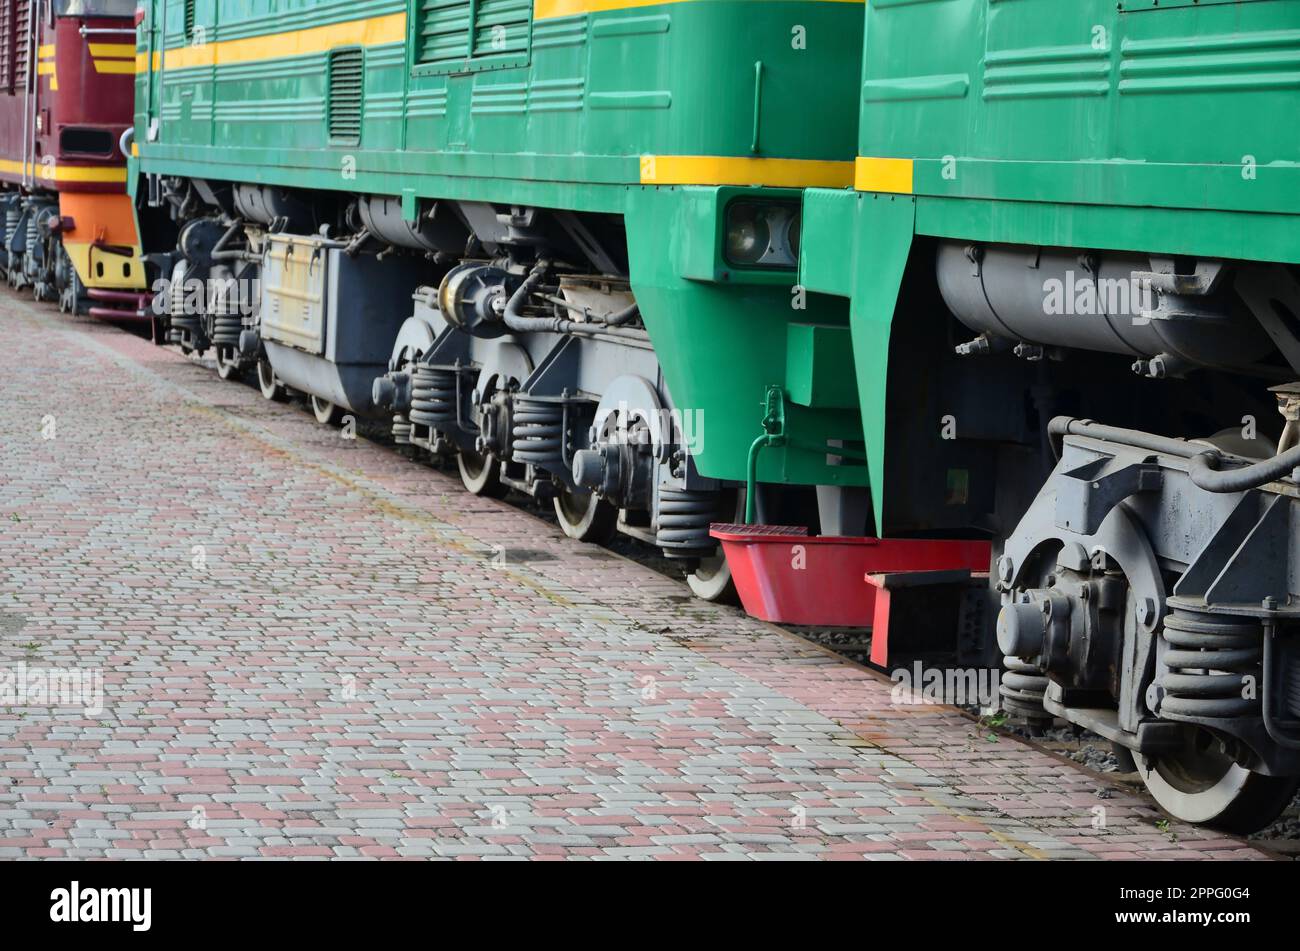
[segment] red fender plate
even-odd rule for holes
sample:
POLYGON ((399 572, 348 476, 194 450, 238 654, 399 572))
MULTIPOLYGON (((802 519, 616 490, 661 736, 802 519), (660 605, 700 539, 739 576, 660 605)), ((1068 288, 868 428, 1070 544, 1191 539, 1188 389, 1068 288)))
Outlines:
POLYGON ((713 524, 710 534, 721 542, 738 593, 746 613, 758 619, 790 625, 872 627, 878 590, 865 577, 870 574, 968 569, 975 573, 988 572, 991 555, 991 543, 977 540, 895 539, 809 536, 807 529, 781 526, 713 524))

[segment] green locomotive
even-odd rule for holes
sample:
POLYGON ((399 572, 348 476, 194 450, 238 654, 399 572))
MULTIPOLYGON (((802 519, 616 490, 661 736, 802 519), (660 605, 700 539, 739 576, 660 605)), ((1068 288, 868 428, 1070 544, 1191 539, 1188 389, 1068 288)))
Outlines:
POLYGON ((467 489, 491 495, 510 487, 550 501, 567 533, 590 541, 620 529, 682 560, 699 595, 721 597, 734 570, 753 614, 813 624, 873 618, 873 660, 888 662, 891 610, 896 635, 941 631, 965 664, 1004 656, 1003 704, 1032 721, 1058 716, 1112 739, 1174 816, 1242 830, 1266 824, 1294 796, 1300 771, 1300 565, 1293 526, 1300 518, 1300 307, 1296 133, 1280 121, 1300 82, 1300 6, 1289 0, 875 0, 862 4, 827 0, 257 0, 152 0, 139 29, 134 183, 149 262, 166 281, 157 337, 215 355, 223 377, 254 371, 267 398, 306 392, 323 423, 345 414, 391 416, 396 440, 456 461, 467 489), (716 529, 736 561, 718 559, 710 523, 764 522, 716 529))
POLYGON ((287 387, 308 394, 323 423, 347 414, 391 414, 397 440, 456 460, 467 488, 480 494, 515 489, 550 500, 566 532, 587 540, 621 529, 684 561, 701 596, 720 596, 728 583, 708 523, 736 518, 747 480, 791 491, 751 493, 751 505, 773 520, 781 507, 824 510, 827 523, 864 518, 866 473, 854 389, 813 386, 827 372, 852 380, 847 305, 827 298, 806 304, 795 284, 802 187, 850 185, 863 12, 859 3, 824 0, 536 0, 259 0, 155 0, 144 7, 139 33, 134 170, 152 264, 167 281, 157 338, 215 354, 223 377, 256 370, 264 394, 279 399, 287 387), (747 467, 748 453, 774 400, 790 436, 747 467))
POLYGON ((1300 81, 1300 4, 1279 0, 1078 0, 950 0, 944 3, 879 0, 868 5, 855 190, 811 189, 805 199, 801 278, 809 291, 851 301, 851 329, 874 512, 883 533, 987 531, 996 541, 992 584, 1002 597, 996 635, 1008 668, 1001 687, 1006 705, 1030 717, 1057 716, 1095 731, 1130 753, 1156 800, 1177 817, 1244 830, 1265 825, 1293 798, 1300 772, 1300 506, 1300 386, 1300 136, 1285 121, 1300 81))

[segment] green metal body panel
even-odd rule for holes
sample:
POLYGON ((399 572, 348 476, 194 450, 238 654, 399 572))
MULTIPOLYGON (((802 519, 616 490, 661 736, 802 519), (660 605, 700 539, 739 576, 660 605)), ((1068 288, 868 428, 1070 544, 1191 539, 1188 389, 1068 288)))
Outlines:
MULTIPOLYGON (((693 243, 701 223, 713 220, 730 190, 703 188, 665 189, 644 188, 629 195, 627 215, 632 285, 661 361, 669 389, 679 404, 703 410, 704 438, 697 464, 710 476, 743 481, 748 448, 761 431, 767 387, 777 385, 789 391, 807 373, 798 354, 791 356, 787 350, 792 329, 810 325, 847 328, 846 302, 812 295, 801 310, 788 273, 781 282, 744 283, 734 280, 717 281, 692 275, 693 243), (681 404, 679 393, 692 394, 689 402, 681 404)), ((827 464, 828 447, 837 446, 845 454, 861 454, 862 437, 857 407, 821 401, 811 406, 791 401, 785 410, 787 444, 765 450, 759 460, 758 479, 766 482, 836 485, 866 485, 866 467, 849 458, 839 465, 827 464)), ((837 368, 853 371, 841 361, 837 368)))
MULTIPOLYGON (((1272 214, 1300 214, 1300 128, 1281 119, 1293 110, 1300 81, 1300 6, 1289 0, 1115 3, 1111 0, 949 0, 943 3, 874 2, 868 9, 859 155, 915 160, 914 190, 919 195, 1010 201, 1272 214)), ((1269 260, 1300 260, 1300 240, 1256 252, 1269 260)))
POLYGON ((884 525, 883 517, 886 389, 889 369, 889 339, 899 291, 911 249, 915 228, 916 203, 911 197, 864 194, 844 191, 808 190, 804 207, 805 233, 800 255, 804 263, 802 281, 812 300, 832 300, 848 296, 850 303, 850 330, 859 408, 877 527, 884 525))
MULTIPOLYGON (((412 218, 420 199, 457 199, 623 215, 633 287, 677 408, 701 412, 705 430, 694 464, 704 476, 743 481, 748 447, 761 430, 767 386, 787 387, 786 373, 808 374, 800 359, 787 360, 788 328, 805 323, 847 327, 847 304, 823 298, 803 311, 792 305, 795 272, 734 269, 722 261, 725 204, 738 193, 798 201, 798 191, 724 187, 703 162, 699 185, 642 186, 646 155, 851 162, 854 154, 862 32, 862 4, 819 0, 690 0, 533 19, 531 0, 474 0, 505 26, 502 49, 493 47, 487 27, 450 39, 422 19, 432 4, 418 0, 196 0, 191 21, 184 0, 152 0, 140 35, 135 172, 399 197, 412 218), (361 89, 345 88, 351 55, 361 48, 361 89)), ((789 444, 764 453, 758 474, 768 482, 865 485, 862 464, 832 464, 827 445, 862 453, 857 409, 825 404, 819 388, 807 405, 789 406, 789 444)))
MULTIPOLYGON (((858 3, 811 0, 690 0, 545 19, 532 23, 523 64, 453 73, 416 63, 415 43, 404 41, 366 46, 359 136, 350 142, 331 137, 329 53, 366 35, 358 28, 355 39, 304 55, 273 56, 291 44, 269 38, 341 24, 406 17, 408 33, 416 28, 423 4, 408 0, 263 0, 240 2, 197 0, 194 27, 219 58, 234 44, 267 37, 273 58, 175 68, 139 76, 136 119, 141 170, 377 194, 397 194, 410 187, 421 197, 469 197, 583 210, 620 211, 623 185, 639 183, 643 155, 723 156, 851 161, 857 103, 850 79, 861 61, 862 9, 858 3), (808 49, 794 49, 791 30, 806 28, 808 49), (155 117, 162 118, 157 142, 144 134, 155 117), (763 63, 756 120, 755 62, 763 63)), ((169 60, 201 60, 186 38, 183 0, 153 0, 148 29, 141 30, 140 53, 147 58, 163 46, 162 10, 169 60)))
MULTIPOLYGON (((877 521, 882 520, 886 355, 892 320, 924 319, 928 315, 897 312, 897 293, 913 235, 1005 243, 1300 263, 1300 127, 1289 121, 1300 85, 1300 4, 1287 0, 930 0, 872 0, 866 11, 859 156, 912 161, 910 196, 816 189, 807 193, 800 279, 812 291, 851 298, 853 340, 877 521)), ((871 193, 874 177, 859 170, 858 188, 871 193)))
POLYGON ((849 327, 835 325, 800 323, 787 326, 787 356, 786 377, 789 400, 797 405, 819 408, 857 409, 857 391, 849 327))

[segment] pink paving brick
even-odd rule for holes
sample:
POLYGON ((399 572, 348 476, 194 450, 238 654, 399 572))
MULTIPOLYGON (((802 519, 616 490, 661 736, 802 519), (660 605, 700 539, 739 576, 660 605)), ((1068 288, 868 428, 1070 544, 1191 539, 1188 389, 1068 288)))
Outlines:
POLYGON ((317 424, 298 406, 265 403, 254 389, 221 382, 207 367, 106 326, 69 319, 9 297, 0 302, 0 466, 0 663, 102 670, 103 710, 32 707, 1 710, 0 856, 275 858, 809 858, 1217 858, 1266 857, 1234 839, 1161 821, 1142 800, 1009 739, 992 746, 970 720, 948 707, 891 705, 890 682, 732 609, 689 601, 683 584, 607 552, 582 546, 521 509, 465 495, 454 477, 317 424), (1095 805, 1107 811, 1105 829, 1093 829, 1095 805), (41 438, 47 416, 58 424, 55 439, 41 438), (495 545, 507 551, 505 566, 491 563, 495 545))

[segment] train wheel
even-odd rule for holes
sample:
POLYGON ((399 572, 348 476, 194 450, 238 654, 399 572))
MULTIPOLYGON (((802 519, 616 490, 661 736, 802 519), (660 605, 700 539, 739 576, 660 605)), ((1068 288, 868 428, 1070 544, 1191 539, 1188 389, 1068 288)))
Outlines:
MULTIPOLYGON (((738 604, 739 599, 728 564, 720 544, 714 555, 701 559, 695 570, 687 575, 686 581, 693 594, 699 599, 715 603, 738 604)), ((743 522, 745 514, 745 489, 724 492, 722 502, 719 507, 719 521, 743 522)))
POLYGON ((285 402, 288 398, 287 389, 276 380, 272 366, 264 356, 257 362, 257 375, 259 388, 264 398, 278 402, 285 402))
POLYGON ((1212 826, 1232 833, 1245 834, 1259 830, 1270 824, 1292 801, 1300 784, 1300 777, 1272 777, 1246 770, 1218 749, 1217 742, 1208 733, 1197 731, 1197 742, 1176 754, 1151 758, 1139 753, 1134 755, 1138 770, 1148 790, 1161 808, 1172 816, 1189 823, 1212 826))
POLYGON ((502 499, 507 493, 509 488, 500 482, 500 462, 494 455, 463 450, 457 454, 457 462, 462 482, 467 491, 475 495, 502 499))
POLYGON ((317 421, 324 425, 338 425, 342 418, 343 412, 336 404, 313 395, 310 399, 311 408, 317 421))
POLYGON ((613 506, 592 492, 566 489, 561 490, 553 500, 554 509, 560 525, 566 535, 579 541, 600 544, 608 543, 613 537, 617 529, 618 512, 613 506))
POLYGON ((720 548, 716 555, 701 560, 695 571, 688 574, 686 580, 693 594, 698 598, 709 602, 733 604, 739 602, 730 568, 720 548))
POLYGON ((242 377, 242 370, 237 356, 227 356, 226 348, 218 348, 216 352, 216 368, 219 378, 225 381, 239 381, 242 377))

